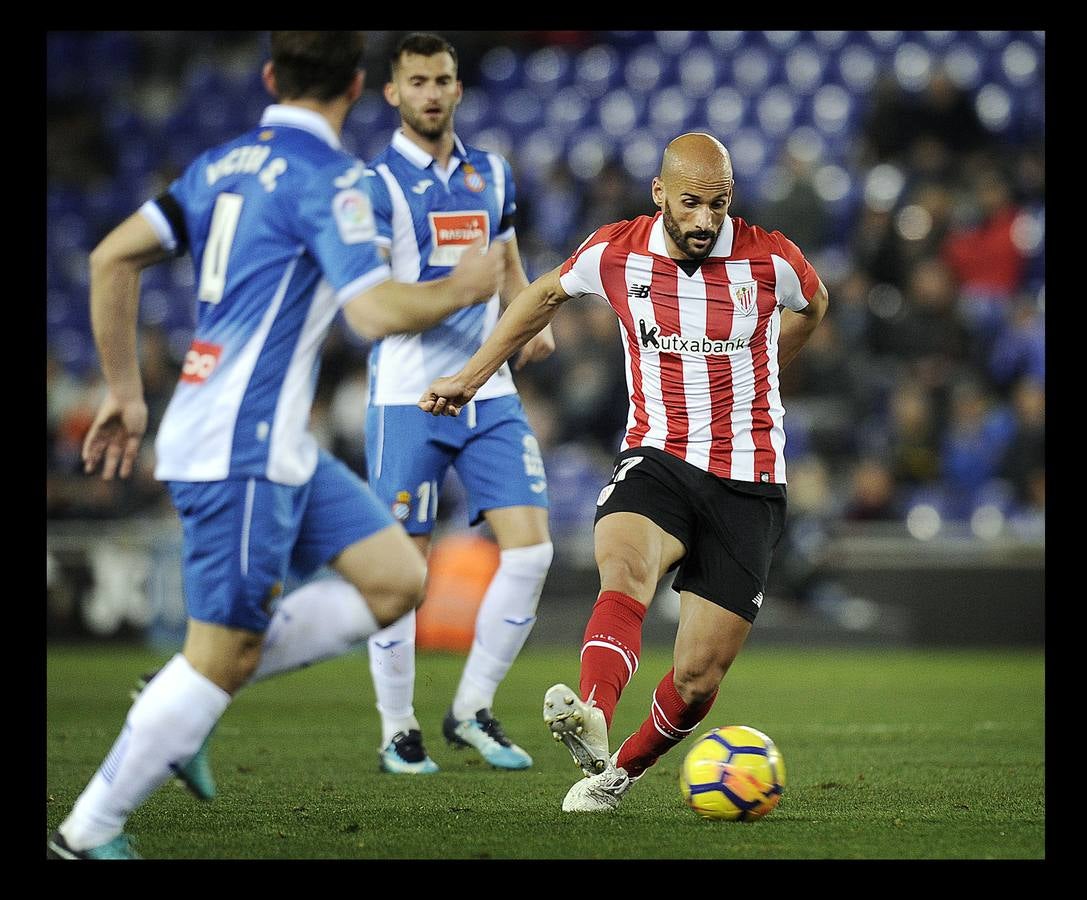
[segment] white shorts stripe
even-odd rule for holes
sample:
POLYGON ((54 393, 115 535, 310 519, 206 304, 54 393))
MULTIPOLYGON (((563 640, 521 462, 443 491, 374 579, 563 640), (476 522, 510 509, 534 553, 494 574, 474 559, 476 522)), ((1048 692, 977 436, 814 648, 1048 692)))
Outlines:
POLYGON ((249 478, 247 484, 245 505, 241 536, 240 557, 241 571, 243 575, 248 575, 249 546, 251 523, 255 493, 255 478, 249 478))

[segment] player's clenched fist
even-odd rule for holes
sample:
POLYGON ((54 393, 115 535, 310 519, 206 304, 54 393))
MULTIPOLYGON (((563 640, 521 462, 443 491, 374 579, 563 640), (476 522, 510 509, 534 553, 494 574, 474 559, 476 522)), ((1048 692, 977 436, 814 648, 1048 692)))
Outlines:
POLYGON ((425 411, 434 415, 445 415, 458 416, 462 407, 473 399, 476 389, 470 389, 459 375, 437 378, 424 393, 418 402, 418 406, 425 411))
POLYGON ((464 305, 471 305, 488 300, 502 289, 505 268, 505 253, 504 246, 497 242, 492 243, 489 249, 485 249, 484 239, 478 236, 465 250, 450 277, 451 286, 462 294, 464 305))

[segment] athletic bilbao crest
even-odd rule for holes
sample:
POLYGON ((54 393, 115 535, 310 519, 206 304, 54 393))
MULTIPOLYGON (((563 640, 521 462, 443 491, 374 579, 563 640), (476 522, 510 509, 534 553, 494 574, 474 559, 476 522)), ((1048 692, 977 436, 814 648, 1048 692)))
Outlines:
POLYGON ((756 309, 757 293, 757 283, 751 280, 750 282, 730 283, 729 288, 730 294, 736 308, 745 316, 749 315, 756 309))

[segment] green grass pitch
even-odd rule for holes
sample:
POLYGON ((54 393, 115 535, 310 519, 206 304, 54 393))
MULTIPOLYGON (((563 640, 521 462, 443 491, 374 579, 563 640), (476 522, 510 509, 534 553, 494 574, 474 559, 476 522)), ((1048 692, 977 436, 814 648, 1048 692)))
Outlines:
MULTIPOLYGON (((127 827, 144 857, 178 859, 985 859, 1045 858, 1045 740, 1043 651, 948 651, 747 649, 732 667, 713 710, 696 734, 718 725, 748 724, 771 735, 783 753, 788 775, 783 801, 768 818, 749 824, 703 821, 683 805, 676 785, 680 763, 693 738, 673 750, 633 788, 615 814, 579 816, 560 812, 561 798, 579 774, 565 749, 551 740, 541 720, 542 692, 556 680, 577 685, 577 650, 528 645, 499 691, 494 710, 510 736, 536 759, 525 772, 493 771, 469 750, 455 751, 440 738, 440 723, 460 674, 463 656, 423 651, 417 661, 416 710, 440 774, 412 777, 382 774, 377 770, 378 720, 364 651, 250 686, 239 693, 218 726, 210 752, 220 791, 212 803, 199 803, 174 781, 162 787, 131 816, 127 827)), ((148 650, 54 647, 47 652, 46 741, 46 833, 57 826, 104 757, 120 729, 136 675, 166 660, 148 650)), ((620 701, 612 731, 614 745, 641 724, 656 682, 671 665, 668 648, 645 648, 639 671, 620 701)))

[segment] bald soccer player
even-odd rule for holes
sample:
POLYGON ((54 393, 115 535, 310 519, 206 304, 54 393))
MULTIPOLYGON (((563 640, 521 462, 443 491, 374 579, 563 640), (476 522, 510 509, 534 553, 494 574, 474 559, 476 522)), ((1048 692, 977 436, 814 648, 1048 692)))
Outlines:
POLYGON ((633 784, 664 754, 694 730, 710 710, 726 672, 741 649, 762 604, 772 553, 781 535, 786 515, 785 435, 778 374, 806 342, 828 309, 827 289, 799 249, 788 238, 728 215, 735 182, 728 150, 712 135, 688 132, 669 143, 651 190, 658 214, 601 226, 560 266, 535 281, 515 298, 489 338, 457 374, 435 380, 418 404, 434 415, 457 415, 491 374, 547 324, 565 300, 591 293, 604 297, 616 312, 623 335, 629 391, 629 419, 612 478, 598 494, 594 541, 601 588, 583 634, 579 691, 558 683, 545 693, 543 717, 554 737, 564 743, 586 775, 567 792, 561 808, 569 812, 613 811, 633 784), (646 720, 610 754, 608 732, 619 697, 638 669, 642 624, 660 578, 673 569, 681 607, 672 668, 659 682, 646 720))

